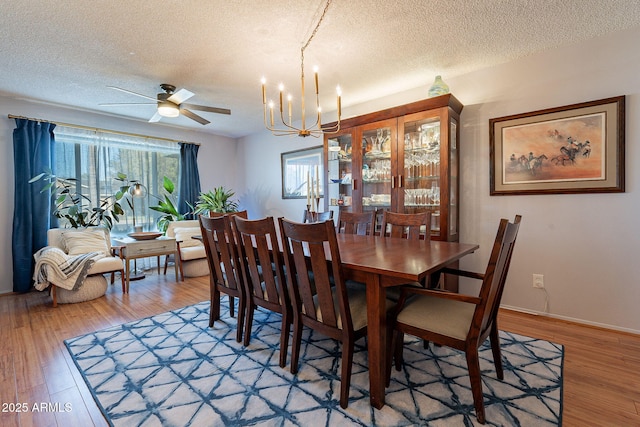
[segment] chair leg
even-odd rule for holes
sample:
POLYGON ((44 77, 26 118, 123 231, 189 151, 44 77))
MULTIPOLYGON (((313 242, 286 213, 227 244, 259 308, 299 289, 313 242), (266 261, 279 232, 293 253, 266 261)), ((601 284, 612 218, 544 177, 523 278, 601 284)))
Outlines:
POLYGON ((57 307, 57 291, 56 293, 57 286, 52 284, 51 285, 51 294, 53 302, 53 306, 54 308, 57 307))
POLYGON ((234 317, 235 312, 234 314, 235 309, 234 300, 233 296, 229 295, 228 294, 229 302, 229 308, 230 316, 233 317, 234 317))
POLYGON ((125 293, 126 289, 125 277, 125 273, 124 269, 122 270, 120 270, 121 280, 121 284, 123 293, 125 293))
POLYGON ((110 275, 110 284, 113 285, 115 281, 115 273, 113 270, 110 275))
POLYGON ((237 323, 236 342, 242 342, 242 335, 243 329, 242 327, 244 323, 246 311, 246 299, 242 297, 239 297, 239 302, 238 319, 237 323))
POLYGON ((395 368, 399 373, 402 369, 403 363, 403 355, 404 337, 404 333, 396 330, 394 334, 395 346, 395 352, 394 356, 395 362, 395 368))
POLYGON ((215 321, 220 319, 220 298, 221 296, 219 291, 216 286, 212 284, 210 299, 210 312, 209 327, 213 327, 215 321))
POLYGON ((179 279, 180 281, 184 281, 183 265, 182 262, 181 258, 179 256, 175 256, 177 264, 178 262, 179 275, 179 279))
POLYGON ((483 397, 480 368, 479 364, 478 347, 464 349, 465 351, 468 367, 471 386, 476 414, 476 417, 479 423, 485 424, 485 414, 483 401, 483 397))
POLYGON ((340 406, 345 410, 348 406, 350 385, 354 348, 354 344, 353 340, 348 342, 343 342, 342 349, 342 356, 341 379, 340 406))
POLYGON ((293 331, 292 352, 291 359, 291 363, 290 372, 295 375, 298 371, 298 365, 300 349, 301 344, 302 326, 301 322, 294 314, 293 331))
POLYGON ((168 274, 167 273, 168 264, 169 260, 169 255, 165 255, 164 271, 164 275, 168 274))
POLYGON ((501 357, 501 353, 499 335, 497 327, 494 320, 491 330, 490 335, 490 341, 497 377, 498 379, 503 380, 504 378, 503 367, 501 357))
POLYGON ((247 302, 246 317, 244 324, 245 328, 244 333, 244 339, 243 346, 249 346, 250 342, 251 333, 253 320, 254 316, 254 312, 256 308, 255 304, 250 297, 247 302))
POLYGON ((291 321, 290 317, 291 315, 288 310, 283 310, 282 317, 281 333, 280 342, 280 351, 279 364, 282 369, 286 366, 286 361, 287 357, 289 336, 291 321))
POLYGON ((392 321, 388 321, 386 331, 387 334, 386 339, 387 345, 385 362, 385 379, 386 377, 385 386, 389 387, 390 383, 391 371, 391 367, 393 362, 395 350, 396 341, 396 334, 395 329, 391 326, 393 323, 392 321))

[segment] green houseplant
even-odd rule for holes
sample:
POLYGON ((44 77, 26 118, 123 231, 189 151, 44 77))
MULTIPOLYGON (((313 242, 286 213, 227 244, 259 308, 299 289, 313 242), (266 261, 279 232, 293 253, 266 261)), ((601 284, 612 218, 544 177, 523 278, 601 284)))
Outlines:
POLYGON ((168 177, 164 176, 163 179, 163 188, 165 193, 164 198, 159 198, 158 204, 155 206, 149 206, 149 209, 159 212, 163 214, 157 221, 158 230, 164 233, 167 229, 169 222, 174 221, 180 221, 185 219, 185 214, 180 213, 177 208, 177 202, 174 195, 175 187, 174 183, 168 177))
POLYGON ((238 208, 238 202, 231 199, 235 194, 232 190, 226 190, 223 186, 219 186, 212 191, 205 192, 201 192, 196 203, 194 211, 194 215, 203 214, 207 214, 210 212, 222 213, 233 212, 237 212, 238 208))
POLYGON ((114 221, 119 222, 120 216, 125 214, 121 204, 121 200, 135 181, 128 180, 126 175, 119 172, 114 179, 122 183, 116 193, 100 199, 96 206, 88 196, 77 192, 77 178, 62 178, 55 175, 49 168, 45 171, 29 180, 31 184, 41 180, 47 182, 40 192, 45 192, 51 190, 54 204, 53 214, 56 218, 68 221, 69 225, 74 228, 103 225, 111 231, 114 221))

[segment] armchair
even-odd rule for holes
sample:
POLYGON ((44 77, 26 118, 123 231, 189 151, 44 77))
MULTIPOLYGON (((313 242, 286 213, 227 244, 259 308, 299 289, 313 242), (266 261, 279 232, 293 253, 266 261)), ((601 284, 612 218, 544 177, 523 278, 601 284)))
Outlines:
MULTIPOLYGON (((175 221, 169 222, 166 232, 166 236, 176 239, 178 251, 178 257, 175 261, 178 265, 181 281, 186 277, 198 277, 208 275, 209 271, 204 244, 201 241, 191 238, 192 236, 201 235, 200 225, 198 220, 186 220, 182 221, 175 221)), ((167 270, 168 257, 165 259, 164 274, 167 270)))
MULTIPOLYGON (((113 284, 115 280, 115 272, 120 272, 122 289, 124 293, 125 282, 124 279, 124 264, 121 258, 114 255, 114 248, 111 247, 111 243, 109 230, 103 227, 87 227, 89 228, 78 230, 74 229, 56 228, 47 230, 47 238, 48 246, 58 248, 68 255, 72 256, 92 252, 104 252, 105 256, 95 261, 87 273, 87 278, 85 282, 89 281, 97 284, 104 281, 94 279, 107 273, 111 273, 111 283, 113 284)), ((58 300, 58 285, 51 283, 51 293, 53 300, 53 306, 56 307, 58 300)), ((71 297, 65 293, 63 298, 61 298, 61 302, 79 302, 78 298, 71 297)), ((92 299, 91 297, 102 296, 104 292, 100 295, 88 295, 92 293, 84 292, 85 300, 92 299)), ((61 287, 60 291, 65 291, 61 287)))

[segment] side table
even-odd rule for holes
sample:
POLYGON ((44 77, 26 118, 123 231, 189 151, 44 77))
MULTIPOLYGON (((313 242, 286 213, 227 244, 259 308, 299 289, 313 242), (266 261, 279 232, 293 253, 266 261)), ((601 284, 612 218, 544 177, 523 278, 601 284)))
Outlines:
MULTIPOLYGON (((175 238, 161 237, 150 240, 138 240, 128 237, 114 238, 114 246, 119 246, 120 257, 125 261, 125 293, 129 293, 130 273, 130 261, 141 258, 158 256, 163 255, 167 256, 172 255, 177 259, 177 244, 175 238)), ((175 262, 175 273, 176 281, 178 281, 178 266, 175 262)))

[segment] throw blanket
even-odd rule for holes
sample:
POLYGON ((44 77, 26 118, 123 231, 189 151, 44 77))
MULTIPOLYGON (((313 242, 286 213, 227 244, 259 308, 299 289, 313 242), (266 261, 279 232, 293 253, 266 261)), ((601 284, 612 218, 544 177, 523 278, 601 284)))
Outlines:
POLYGON ((47 246, 35 253, 34 256, 36 262, 33 279, 37 290, 45 290, 51 283, 64 289, 71 290, 77 290, 82 284, 88 272, 96 260, 104 256, 104 255, 98 252, 92 252, 75 256, 68 255, 62 250, 56 247, 47 246))

